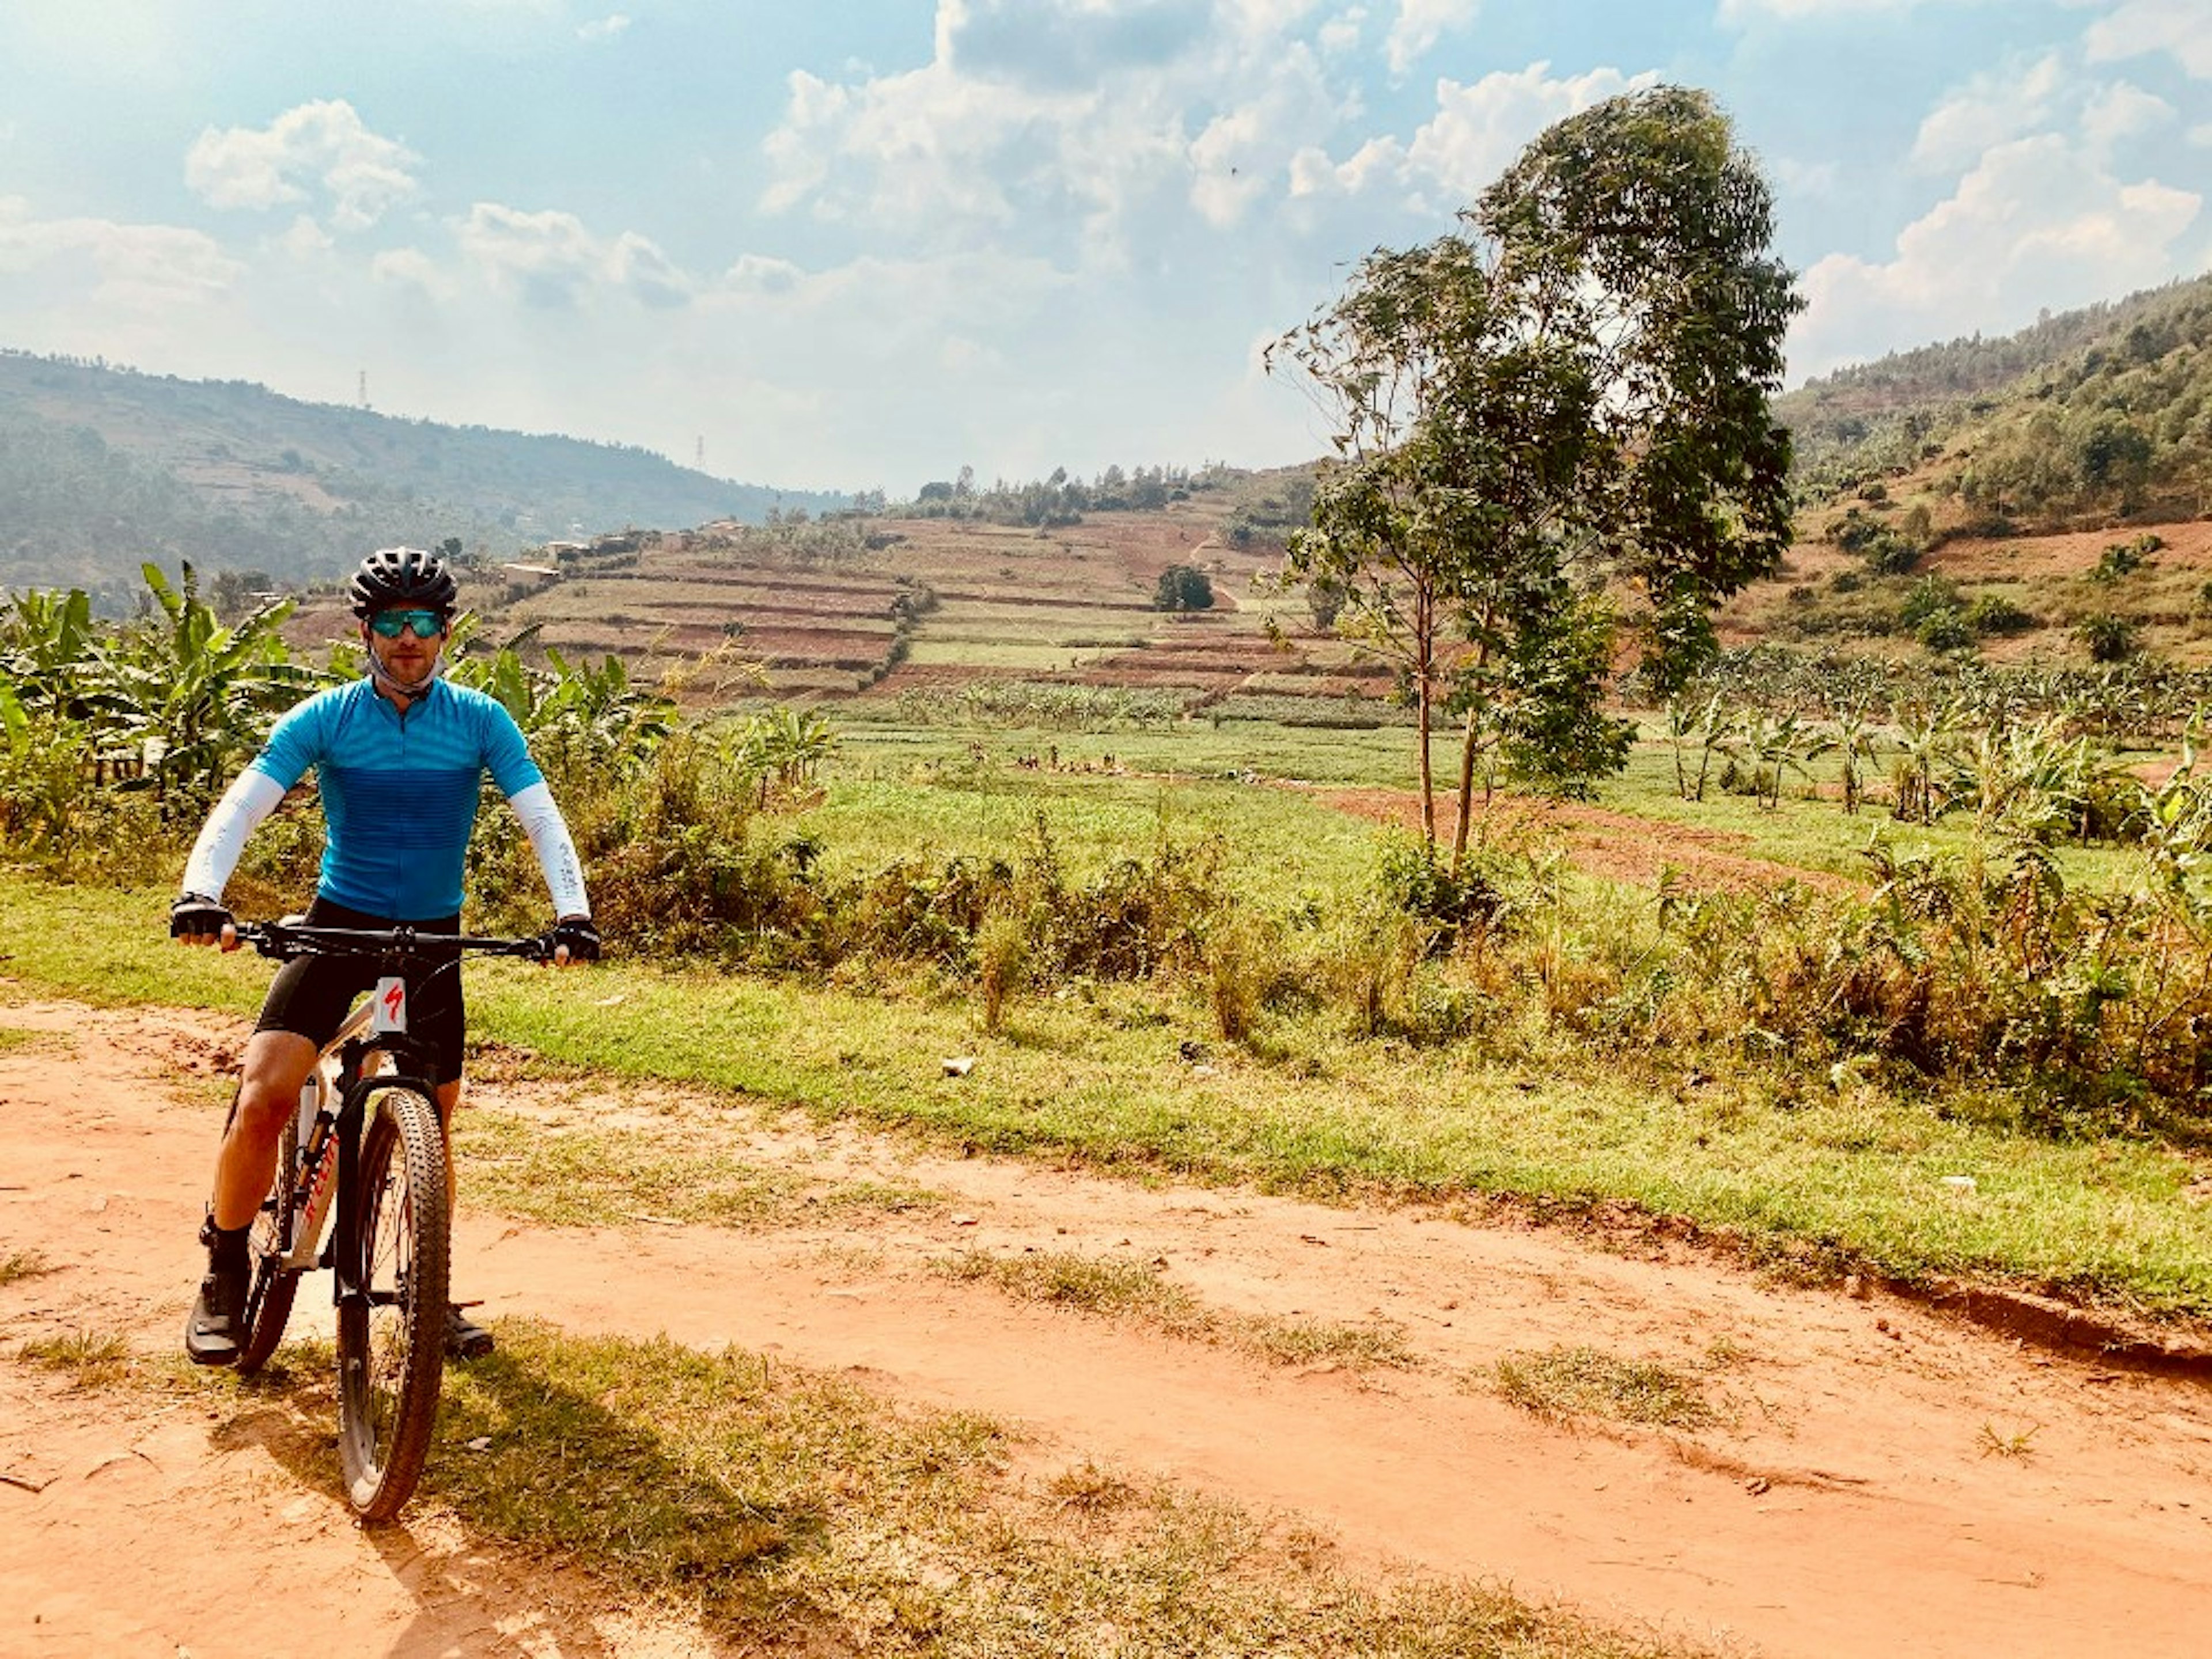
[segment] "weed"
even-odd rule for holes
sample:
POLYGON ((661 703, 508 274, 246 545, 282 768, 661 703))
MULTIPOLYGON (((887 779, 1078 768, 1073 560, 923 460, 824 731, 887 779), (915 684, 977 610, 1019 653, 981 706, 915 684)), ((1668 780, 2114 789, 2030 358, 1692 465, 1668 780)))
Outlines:
POLYGON ((660 1341, 583 1340, 520 1323, 502 1328, 500 1352, 450 1377, 422 1501, 447 1504, 472 1532, 533 1551, 552 1550, 627 1592, 679 1601, 736 1649, 770 1641, 836 1650, 981 1653, 1028 1659, 1096 1650, 1105 1630, 1115 1651, 1389 1653, 1407 1659, 1657 1659, 1687 1649, 1615 1633, 1492 1589, 1445 1580, 1367 1583, 1333 1565, 1319 1541, 1299 1534, 1279 1543, 1256 1519, 1224 1504, 1134 1484, 1089 1463, 1031 1485, 1007 1470, 1008 1435, 986 1419, 902 1408, 841 1381, 733 1350, 708 1355, 660 1341))
POLYGON ((1050 1303, 1098 1316, 1143 1322, 1178 1338, 1231 1346, 1283 1365, 1338 1363, 1358 1370, 1377 1366, 1410 1368, 1419 1362, 1395 1328, 1221 1313, 1207 1308, 1187 1290, 1163 1279, 1156 1267, 1128 1260, 1093 1258, 1070 1252, 1030 1252, 1006 1258, 970 1251, 931 1263, 935 1269, 957 1279, 990 1281, 1020 1299, 1050 1303))
POLYGON ((18 1251, 0 1255, 0 1286, 40 1276, 55 1270, 42 1253, 35 1250, 18 1251))
POLYGON ((108 1386, 127 1380, 132 1363, 131 1351, 124 1339, 112 1334, 97 1334, 86 1330, 62 1335, 27 1340, 17 1349, 17 1359, 69 1376, 73 1386, 88 1389, 108 1386))
POLYGON ((1389 1326, 1253 1317, 1237 1322, 1243 1344, 1281 1364, 1340 1364, 1358 1370, 1376 1366, 1409 1370, 1419 1364, 1418 1356, 1407 1346, 1402 1333, 1389 1326))
POLYGON ((1006 1002, 1025 982, 1031 968, 1032 945, 1030 927, 1024 919, 1007 908, 994 908, 988 912, 975 933, 975 946, 985 1030, 995 1035, 1002 1029, 1006 1002))
POLYGON ((2032 1454, 2033 1439, 2043 1425, 2039 1424, 2032 1425, 2024 1431, 2011 1432, 2001 1431, 1991 1422, 1985 1421, 1980 1426, 1978 1441, 1984 1456, 1995 1455, 2010 1459, 2023 1459, 2032 1454))
POLYGON ((1131 1503, 1139 1495, 1135 1487, 1121 1478, 1099 1468, 1095 1462, 1086 1459, 1083 1464, 1065 1469, 1046 1483, 1046 1491, 1058 1500, 1060 1510, 1091 1516, 1104 1514, 1131 1503))
POLYGON ((1591 1347, 1561 1346, 1539 1352, 1518 1352, 1499 1358, 1493 1370, 1498 1391, 1510 1402, 1552 1421, 1565 1422, 1583 1415, 1597 1415, 1633 1424, 1692 1429, 1714 1421, 1716 1413, 1693 1382, 1655 1362, 1626 1360, 1591 1347))

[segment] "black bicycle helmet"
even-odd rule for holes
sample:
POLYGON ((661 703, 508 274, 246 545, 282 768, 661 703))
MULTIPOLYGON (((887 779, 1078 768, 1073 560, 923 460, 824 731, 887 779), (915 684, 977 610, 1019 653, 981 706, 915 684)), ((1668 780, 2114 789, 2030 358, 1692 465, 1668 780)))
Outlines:
POLYGON ((419 606, 448 616, 455 607, 458 586, 445 562, 432 551, 402 546, 378 550, 363 559, 349 582, 349 592, 355 614, 366 619, 380 611, 419 606))

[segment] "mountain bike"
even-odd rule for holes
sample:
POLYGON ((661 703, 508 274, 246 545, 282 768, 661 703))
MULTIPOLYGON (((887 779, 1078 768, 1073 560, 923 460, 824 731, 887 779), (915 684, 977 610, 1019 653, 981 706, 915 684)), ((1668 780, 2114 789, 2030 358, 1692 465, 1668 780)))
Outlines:
POLYGON ((450 1184, 432 1053, 408 1033, 408 1008, 417 988, 471 952, 550 960, 550 939, 483 937, 310 927, 291 920, 239 926, 238 935, 268 957, 339 955, 374 959, 380 975, 372 994, 356 1006, 320 1053, 282 1137, 276 1175, 251 1229, 252 1272, 237 1370, 258 1371, 279 1346, 302 1275, 319 1267, 332 1269, 337 1327, 341 1466, 350 1505, 367 1522, 391 1520, 410 1497, 427 1459, 441 1384, 448 1301, 450 1184))

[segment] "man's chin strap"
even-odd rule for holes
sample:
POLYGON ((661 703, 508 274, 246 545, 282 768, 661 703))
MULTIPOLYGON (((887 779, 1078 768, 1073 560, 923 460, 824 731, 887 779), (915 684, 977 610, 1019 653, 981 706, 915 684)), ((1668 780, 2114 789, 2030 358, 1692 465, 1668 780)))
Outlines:
POLYGON ((423 696, 443 671, 442 647, 423 676, 414 683, 403 682, 389 673, 373 651, 369 653, 369 672, 377 685, 394 694, 411 700, 423 696))

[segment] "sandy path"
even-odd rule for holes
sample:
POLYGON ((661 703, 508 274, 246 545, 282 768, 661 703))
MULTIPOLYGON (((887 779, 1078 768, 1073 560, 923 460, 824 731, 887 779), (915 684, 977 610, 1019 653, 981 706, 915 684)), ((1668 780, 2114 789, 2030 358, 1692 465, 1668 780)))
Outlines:
MULTIPOLYGON (((762 1156, 836 1176, 890 1177, 946 1195, 945 1206, 760 1232, 636 1223, 617 1231, 544 1229, 480 1212, 465 1216, 456 1282, 495 1316, 532 1314, 568 1327, 768 1349, 906 1398, 979 1410, 1027 1426, 1052 1458, 1091 1457, 1298 1513, 1332 1534, 1350 1559, 1496 1577, 1601 1614, 1772 1656, 2202 1654, 2212 1608, 2212 1390, 2030 1348, 1917 1307, 1774 1285, 1659 1242, 1612 1254, 1559 1235, 1410 1212, 1336 1210, 1241 1192, 1140 1187, 1022 1164, 928 1156, 848 1131, 767 1127, 721 1115, 762 1156), (1150 1261, 1211 1307, 1228 1312, 1394 1323, 1424 1363, 1409 1371, 1296 1367, 1008 1298, 929 1271, 927 1260, 961 1250, 1070 1250, 1150 1261), (1535 1420, 1472 1382, 1505 1352, 1583 1343, 1705 1376, 1723 1421, 1693 1434, 1564 1429, 1535 1420), (2027 1435, 2025 1455, 1991 1450, 2027 1435)), ((30 1368, 0 1364, 0 1474, 42 1487, 0 1482, 0 1653, 713 1652, 698 1634, 643 1624, 574 1576, 499 1557, 436 1516, 367 1534, 272 1456, 253 1415, 66 1389, 30 1368), (286 1573, 300 1594, 281 1613, 250 1592, 266 1565, 234 1542, 274 1524, 287 1529, 286 1573)), ((212 1076, 239 1033, 217 1020, 35 1005, 0 1010, 0 1025, 55 1030, 56 1043, 0 1052, 0 1252, 36 1249, 58 1270, 0 1289, 0 1341, 84 1328, 123 1330, 148 1349, 173 1343, 196 1268, 191 1237, 219 1109, 213 1088, 176 1087, 179 1067, 212 1076)), ((547 1117, 629 1109, 585 1089, 489 1084, 479 1100, 547 1117)))

